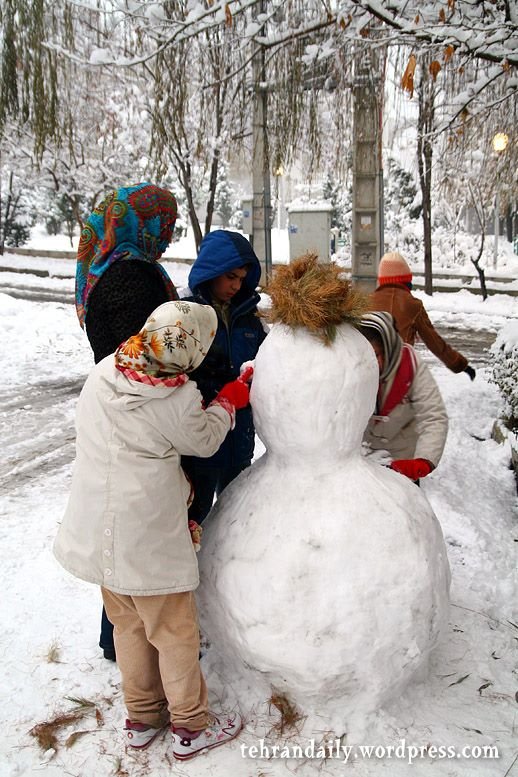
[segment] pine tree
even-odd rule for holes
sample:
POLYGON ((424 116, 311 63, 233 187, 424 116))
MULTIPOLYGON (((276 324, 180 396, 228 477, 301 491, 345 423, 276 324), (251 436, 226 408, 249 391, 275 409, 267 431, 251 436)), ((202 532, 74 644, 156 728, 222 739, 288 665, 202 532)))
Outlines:
POLYGON ((322 188, 323 198, 329 202, 332 206, 331 217, 331 228, 338 228, 342 233, 350 228, 350 219, 346 218, 351 209, 351 193, 349 189, 335 182, 331 174, 327 172, 322 188))

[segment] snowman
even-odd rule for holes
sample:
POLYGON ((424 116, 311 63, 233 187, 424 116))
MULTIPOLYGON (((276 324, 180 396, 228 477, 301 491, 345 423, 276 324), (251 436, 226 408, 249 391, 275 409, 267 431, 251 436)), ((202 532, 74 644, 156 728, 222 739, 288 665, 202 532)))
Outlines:
POLYGON ((405 477, 361 456, 362 434, 373 411, 378 384, 378 366, 371 346, 354 326, 366 305, 335 265, 323 265, 309 255, 278 271, 270 287, 272 327, 256 358, 251 397, 256 430, 267 451, 224 491, 204 524, 199 599, 202 631, 210 640, 209 662, 230 684, 241 674, 247 681, 249 702, 280 693, 320 730, 341 734, 394 698, 415 676, 421 676, 448 614, 449 571, 446 550, 440 526, 422 491, 405 477))

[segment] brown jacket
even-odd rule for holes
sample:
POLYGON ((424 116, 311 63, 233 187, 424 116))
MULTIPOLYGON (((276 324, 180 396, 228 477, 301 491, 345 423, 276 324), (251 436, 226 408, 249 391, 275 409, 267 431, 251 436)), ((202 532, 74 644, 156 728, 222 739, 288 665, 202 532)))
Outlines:
POLYGON ((443 362, 448 369, 455 373, 461 373, 468 365, 468 361, 464 356, 449 346, 436 331, 427 314, 422 302, 413 296, 404 284, 387 284, 378 287, 370 297, 372 311, 385 311, 391 313, 398 331, 404 342, 414 345, 417 334, 429 350, 443 362))

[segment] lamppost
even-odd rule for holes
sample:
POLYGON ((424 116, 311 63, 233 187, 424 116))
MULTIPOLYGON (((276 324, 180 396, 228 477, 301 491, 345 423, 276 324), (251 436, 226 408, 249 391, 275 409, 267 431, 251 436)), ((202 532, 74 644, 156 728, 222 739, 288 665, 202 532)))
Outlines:
POLYGON ((495 271, 497 269, 499 232, 500 188, 499 156, 506 148, 509 140, 508 135, 502 132, 497 132, 492 139, 492 145, 496 155, 496 189, 495 198, 494 221, 494 248, 493 265, 495 271))

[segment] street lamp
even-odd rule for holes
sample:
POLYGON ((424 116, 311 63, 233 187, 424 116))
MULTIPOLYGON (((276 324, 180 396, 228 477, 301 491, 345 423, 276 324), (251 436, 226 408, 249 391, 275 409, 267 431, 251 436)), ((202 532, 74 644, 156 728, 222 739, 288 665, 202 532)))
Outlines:
POLYGON ((499 203, 500 197, 500 178, 498 166, 498 156, 506 149, 509 139, 507 133, 499 132, 494 135, 492 141, 492 145, 497 157, 495 205, 494 216, 494 249, 493 266, 495 271, 497 269, 498 253, 499 227, 500 227, 499 218, 499 211, 500 207, 499 203))
POLYGON ((492 140, 493 149, 497 152, 503 151, 507 146, 509 138, 507 134, 499 132, 495 134, 492 140))

